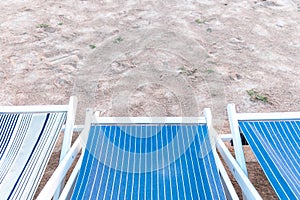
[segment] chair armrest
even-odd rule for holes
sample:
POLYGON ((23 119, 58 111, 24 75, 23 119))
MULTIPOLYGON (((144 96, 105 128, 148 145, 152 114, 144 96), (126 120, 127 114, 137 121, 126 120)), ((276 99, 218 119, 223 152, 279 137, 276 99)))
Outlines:
POLYGON ((215 160, 217 166, 223 182, 224 184, 224 188, 226 192, 225 193, 227 197, 227 199, 235 199, 239 199, 237 194, 235 190, 233 185, 232 184, 223 164, 215 149, 214 148, 213 152, 215 160), (229 198, 228 197, 229 195, 229 198))
POLYGON ((37 200, 45 200, 49 199, 50 200, 54 194, 57 188, 65 177, 67 173, 75 159, 82 147, 80 143, 80 136, 74 143, 68 152, 65 157, 60 163, 56 170, 55 170, 53 174, 48 181, 43 189, 40 193, 37 198, 37 200))
POLYGON ((248 198, 246 199, 251 199, 262 200, 261 196, 259 194, 244 172, 233 157, 223 142, 219 137, 217 143, 217 148, 222 157, 229 168, 231 172, 240 186, 243 192, 243 194, 248 198))
POLYGON ((81 167, 82 161, 84 154, 81 154, 81 155, 77 163, 72 172, 59 197, 59 200, 65 200, 70 199, 74 188, 75 182, 77 178, 79 171, 81 167))

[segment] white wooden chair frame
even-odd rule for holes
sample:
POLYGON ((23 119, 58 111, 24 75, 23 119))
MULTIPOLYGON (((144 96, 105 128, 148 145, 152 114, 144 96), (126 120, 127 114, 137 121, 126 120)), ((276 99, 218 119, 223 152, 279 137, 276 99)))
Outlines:
MULTIPOLYGON (((227 107, 228 115, 230 124, 231 134, 227 134, 222 136, 221 138, 224 142, 225 141, 233 140, 235 155, 237 164, 239 165, 245 175, 248 176, 248 172, 247 171, 245 158, 241 140, 239 128, 238 121, 261 120, 276 120, 280 119, 284 120, 293 119, 299 119, 300 113, 300 112, 284 112, 262 113, 237 113, 234 104, 229 104, 227 107)), ((246 192, 243 194, 247 196, 246 192)))
MULTIPOLYGON (((84 127, 81 134, 88 134, 91 123, 129 123, 157 123, 161 122, 168 123, 183 123, 206 122, 210 131, 212 116, 209 108, 204 110, 205 117, 190 118, 174 117, 165 118, 157 117, 159 118, 139 117, 141 118, 133 117, 128 118, 104 117, 96 117, 91 109, 87 109, 87 113, 84 127)), ((51 199, 57 188, 57 183, 60 183, 65 177, 76 157, 82 149, 82 144, 79 137, 75 142, 49 180, 37 198, 39 200, 44 200, 51 199)), ((262 199, 243 171, 228 150, 222 140, 222 137, 218 137, 216 145, 217 148, 233 174, 235 178, 241 187, 244 194, 250 199, 262 199)), ((225 188, 226 196, 230 199, 238 199, 238 197, 222 163, 215 148, 213 152, 216 162, 223 183, 228 188, 225 188)), ((73 189, 78 174, 81 166, 81 162, 83 158, 83 153, 82 153, 71 174, 59 198, 61 200, 69 199, 73 189)), ((225 136, 225 141, 230 138, 225 136)))
POLYGON ((39 113, 50 112, 48 113, 55 112, 67 112, 67 117, 65 125, 62 131, 64 132, 64 136, 62 145, 61 149, 60 162, 65 157, 69 150, 71 146, 72 137, 74 126, 76 112, 77 106, 77 97, 73 96, 71 96, 69 100, 69 104, 65 105, 41 105, 19 106, 0 106, 0 112, 3 113, 39 113))

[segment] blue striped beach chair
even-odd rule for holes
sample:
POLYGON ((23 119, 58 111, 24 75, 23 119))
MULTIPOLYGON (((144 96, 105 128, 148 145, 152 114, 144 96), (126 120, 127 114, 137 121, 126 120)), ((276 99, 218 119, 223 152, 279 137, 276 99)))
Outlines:
MULTIPOLYGON (((87 114, 85 126, 79 139, 75 141, 69 152, 54 173, 38 197, 38 200, 50 199, 56 189, 55 185, 64 177, 79 151, 83 147, 82 154, 62 192, 59 199, 141 199, 227 199, 239 199, 224 168, 216 151, 211 134, 211 115, 209 109, 205 109, 205 117, 189 118, 174 117, 158 118, 137 117, 123 118, 110 118, 96 117, 90 109, 87 114)), ((244 183, 246 189, 251 197, 256 194, 254 188, 242 172, 240 181, 244 183)), ((231 156, 228 160, 234 160, 228 150, 225 154, 231 156)))
POLYGON ((244 135, 259 163, 276 193, 279 199, 300 199, 300 112, 272 113, 236 113, 234 104, 230 104, 228 107, 228 112, 235 152, 237 161, 247 176, 247 172, 244 155, 241 142, 240 132, 244 135))
POLYGON ((64 157, 70 147, 71 141, 71 137, 75 116, 77 101, 75 97, 71 97, 68 105, 34 106, 0 106, 0 199, 23 199, 33 199, 36 190, 42 177, 53 150, 59 134, 62 130, 62 126, 65 125, 65 131, 61 156, 64 157))

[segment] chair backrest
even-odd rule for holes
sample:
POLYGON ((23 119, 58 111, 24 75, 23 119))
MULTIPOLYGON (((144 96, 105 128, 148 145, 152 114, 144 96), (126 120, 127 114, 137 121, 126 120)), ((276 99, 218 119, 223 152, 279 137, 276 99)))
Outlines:
MULTIPOLYGON (((296 199, 300 197, 300 170, 300 113, 240 113, 236 114, 237 123, 241 131, 245 137, 267 177, 273 187, 279 198, 284 199, 296 199)), ((239 133, 232 133, 238 138, 239 133)))
POLYGON ((0 107, 0 189, 1 199, 32 199, 44 172, 62 127, 66 122, 68 111, 71 105, 59 105, 57 106, 4 106, 0 107))
POLYGON ((207 122, 205 118, 95 118, 91 120, 91 126, 87 136, 87 141, 81 168, 75 186, 72 199, 164 199, 225 199, 223 187, 215 162, 211 144, 209 141, 207 122))

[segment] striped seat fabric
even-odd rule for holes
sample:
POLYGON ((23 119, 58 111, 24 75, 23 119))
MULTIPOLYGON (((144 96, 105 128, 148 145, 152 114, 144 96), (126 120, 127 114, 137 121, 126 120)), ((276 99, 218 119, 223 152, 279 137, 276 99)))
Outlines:
POLYGON ((300 120, 274 120, 272 121, 239 121, 239 125, 245 137, 252 149, 266 175, 277 194, 280 199, 300 199, 300 120))
POLYGON ((114 124, 107 125, 99 124, 93 124, 91 127, 82 163, 72 196, 72 199, 161 199, 226 199, 211 147, 211 143, 207 142, 208 132, 206 124, 124 124, 120 125, 114 124))
POLYGON ((0 199, 32 199, 40 181, 61 129, 66 119, 66 112, 38 113, 2 113, 0 112, 0 199))

